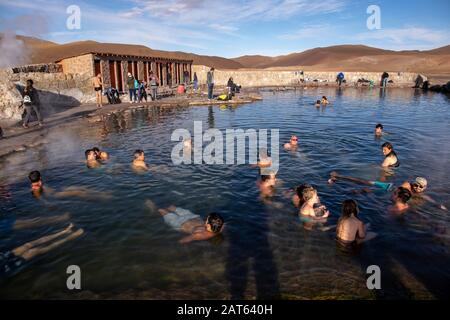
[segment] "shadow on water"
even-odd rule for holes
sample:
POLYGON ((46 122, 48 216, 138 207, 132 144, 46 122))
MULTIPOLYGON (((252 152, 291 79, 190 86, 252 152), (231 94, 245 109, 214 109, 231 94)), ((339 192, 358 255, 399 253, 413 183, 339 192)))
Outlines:
POLYGON ((253 280, 248 278, 252 270, 254 274, 256 287, 256 299, 275 299, 280 298, 280 288, 278 278, 278 272, 267 235, 269 230, 268 225, 268 217, 265 212, 261 212, 258 221, 258 226, 251 220, 239 218, 239 230, 229 230, 227 237, 230 243, 226 267, 226 277, 228 282, 231 295, 231 299, 244 299, 248 281, 253 280), (246 233, 241 231, 246 229, 246 233))

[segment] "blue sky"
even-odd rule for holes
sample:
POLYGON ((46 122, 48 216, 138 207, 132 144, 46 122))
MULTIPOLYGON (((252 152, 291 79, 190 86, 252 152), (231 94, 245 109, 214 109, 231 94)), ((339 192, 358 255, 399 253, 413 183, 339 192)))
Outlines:
POLYGON ((277 55, 303 51, 310 48, 344 44, 361 44, 395 50, 430 49, 450 44, 450 0, 410 1, 404 0, 386 1, 316 0, 226 0, 103 0, 95 1, 61 0, 0 0, 0 30, 7 28, 19 34, 34 36, 61 43, 83 40, 93 40, 103 42, 142 44, 155 49, 191 52, 201 54, 234 57, 248 54, 277 55), (65 11, 69 5, 78 5, 81 10, 81 30, 70 30, 65 26, 68 15, 65 11), (365 23, 369 16, 366 12, 368 5, 379 5, 381 12, 381 30, 369 30, 365 23))

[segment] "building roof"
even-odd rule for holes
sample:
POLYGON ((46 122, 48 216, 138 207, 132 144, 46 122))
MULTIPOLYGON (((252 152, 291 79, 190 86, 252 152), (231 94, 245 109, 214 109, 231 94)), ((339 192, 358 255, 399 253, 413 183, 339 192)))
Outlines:
POLYGON ((55 62, 59 62, 66 59, 72 58, 89 54, 102 57, 121 58, 133 59, 140 60, 157 60, 155 61, 161 60, 173 62, 177 62, 192 63, 193 61, 194 60, 183 59, 172 57, 160 57, 153 55, 142 55, 122 54, 118 53, 100 52, 85 52, 81 53, 76 53, 78 54, 63 57, 55 61, 55 62))

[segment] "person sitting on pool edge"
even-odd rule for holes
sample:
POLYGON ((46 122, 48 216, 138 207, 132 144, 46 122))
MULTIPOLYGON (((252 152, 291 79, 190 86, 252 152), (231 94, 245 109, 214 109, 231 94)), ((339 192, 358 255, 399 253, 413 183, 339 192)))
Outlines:
POLYGON ((375 128, 375 136, 379 137, 383 135, 383 130, 384 128, 382 124, 377 124, 375 128))
POLYGON ((385 158, 382 164, 382 167, 399 167, 400 163, 391 143, 387 142, 382 145, 382 151, 385 156, 385 158))
POLYGON ((419 197, 437 206, 441 209, 444 210, 449 210, 442 204, 440 204, 429 196, 424 194, 424 193, 428 186, 428 183, 426 179, 422 177, 417 177, 414 182, 405 181, 401 186, 402 187, 410 191, 412 195, 413 199, 419 197))
POLYGON ((329 103, 329 102, 326 96, 323 96, 321 102, 319 102, 323 105, 328 105, 329 103))
POLYGON ((92 148, 93 152, 94 151, 96 158, 96 160, 99 160, 104 161, 108 160, 109 156, 107 152, 103 151, 102 151, 97 147, 92 148))
POLYGON ((298 140, 297 136, 293 135, 290 139, 290 142, 285 144, 284 146, 285 150, 293 150, 297 148, 298 146, 298 140))
MULTIPOLYGON (((224 219, 218 214, 213 212, 208 214, 208 215, 204 222, 199 215, 195 215, 190 211, 173 205, 164 209, 158 209, 158 211, 166 223, 174 229, 181 232, 189 234, 178 242, 185 244, 194 241, 199 241, 208 240, 222 233, 224 226, 224 219)), ((147 201, 147 206, 151 208, 153 205, 149 205, 150 200, 147 201)))
POLYGON ((93 149, 89 149, 85 151, 86 164, 88 168, 96 168, 100 166, 101 165, 97 160, 96 154, 94 150, 93 149))
POLYGON ((336 230, 336 234, 337 240, 343 244, 347 245, 352 244, 362 239, 366 238, 366 227, 362 221, 358 217, 359 212, 359 208, 357 202, 353 200, 345 200, 342 205, 341 217, 339 218, 336 230))
POLYGON ((300 209, 300 213, 303 218, 307 217, 320 220, 320 219, 324 219, 328 217, 330 213, 325 206, 321 204, 316 189, 312 187, 306 187, 303 191, 303 200, 304 202, 300 209))
POLYGON ((135 150, 134 155, 134 159, 132 163, 132 165, 135 169, 146 170, 150 170, 145 162, 145 155, 143 150, 137 149, 139 150, 135 150))
POLYGON ((58 198, 77 197, 89 200, 108 200, 112 198, 111 194, 106 192, 99 192, 80 187, 76 187, 74 186, 65 188, 63 191, 57 192, 53 189, 46 186, 44 191, 44 185, 42 179, 41 173, 38 171, 33 171, 29 173, 28 177, 30 181, 32 194, 37 198, 38 198, 44 193, 58 198))
POLYGON ((409 208, 408 202, 411 198, 412 196, 411 192, 407 189, 402 187, 398 187, 394 193, 392 199, 394 203, 394 204, 388 208, 388 211, 392 213, 396 213, 398 214, 405 213, 409 208))

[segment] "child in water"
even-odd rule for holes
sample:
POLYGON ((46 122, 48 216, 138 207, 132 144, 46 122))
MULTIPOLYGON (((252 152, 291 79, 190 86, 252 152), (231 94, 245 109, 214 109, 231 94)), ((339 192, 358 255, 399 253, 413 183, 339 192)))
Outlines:
MULTIPOLYGON (((173 205, 167 208, 158 209, 158 211, 166 223, 174 229, 189 235, 183 238, 178 242, 185 244, 194 241, 199 241, 208 240, 222 233, 224 226, 224 219, 218 214, 213 212, 208 214, 207 218, 203 221, 199 215, 195 215, 190 211, 173 205)), ((151 209, 156 208, 151 200, 147 200, 146 205, 151 209)))

